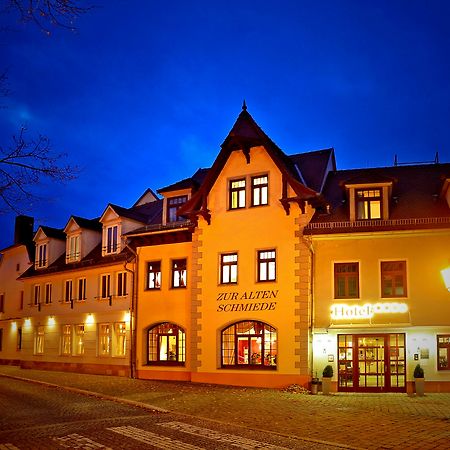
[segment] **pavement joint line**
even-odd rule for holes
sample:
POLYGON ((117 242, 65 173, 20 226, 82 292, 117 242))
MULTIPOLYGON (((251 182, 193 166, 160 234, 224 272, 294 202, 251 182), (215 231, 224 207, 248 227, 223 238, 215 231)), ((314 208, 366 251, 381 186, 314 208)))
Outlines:
MULTIPOLYGON (((80 394, 106 400, 117 402, 131 406, 165 414, 169 413, 197 420, 201 419, 205 420, 206 418, 185 413, 181 413, 176 411, 171 411, 144 403, 112 396, 91 391, 81 389, 33 379, 0 373, 0 377, 3 377, 41 385, 54 388, 61 389, 80 394)), ((258 428, 254 428, 243 425, 210 418, 207 418, 208 421, 223 425, 231 426, 236 426, 242 429, 253 431, 261 431, 282 437, 299 441, 306 441, 308 442, 331 446, 348 450, 366 450, 366 448, 350 446, 345 444, 313 438, 303 437, 258 428)))

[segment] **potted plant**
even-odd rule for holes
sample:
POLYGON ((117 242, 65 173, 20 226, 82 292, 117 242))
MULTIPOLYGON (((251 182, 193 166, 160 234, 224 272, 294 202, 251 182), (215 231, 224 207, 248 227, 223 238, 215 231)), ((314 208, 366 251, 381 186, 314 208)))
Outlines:
POLYGON ((419 365, 421 364, 417 364, 414 370, 414 374, 413 374, 415 382, 415 391, 417 396, 423 396, 424 394, 424 369, 419 365))
POLYGON ((327 365, 324 369, 322 375, 323 375, 322 382, 322 391, 323 395, 329 395, 331 390, 331 380, 333 376, 333 368, 331 365, 327 365))

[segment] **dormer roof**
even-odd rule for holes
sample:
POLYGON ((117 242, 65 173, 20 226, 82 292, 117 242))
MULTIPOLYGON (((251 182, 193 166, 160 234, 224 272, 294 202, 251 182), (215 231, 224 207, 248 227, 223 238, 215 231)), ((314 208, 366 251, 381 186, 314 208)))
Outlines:
POLYGON ((192 189, 195 191, 198 189, 206 177, 207 174, 210 169, 208 168, 199 168, 192 177, 186 178, 182 180, 165 187, 161 188, 156 191, 159 193, 163 193, 180 190, 187 189, 192 189))
POLYGON ((157 196, 152 189, 148 188, 144 191, 144 192, 137 200, 134 204, 133 207, 140 206, 158 200, 157 196))
POLYGON ((94 219, 87 219, 76 216, 71 216, 64 229, 64 232, 67 233, 71 223, 75 223, 79 228, 86 229, 94 231, 101 231, 102 227, 101 223, 100 223, 98 218, 94 219))
POLYGON ((36 232, 35 236, 33 240, 36 241, 41 239, 42 233, 45 237, 49 238, 61 240, 65 241, 66 237, 66 234, 65 234, 63 229, 59 229, 47 226, 39 226, 38 230, 36 232))

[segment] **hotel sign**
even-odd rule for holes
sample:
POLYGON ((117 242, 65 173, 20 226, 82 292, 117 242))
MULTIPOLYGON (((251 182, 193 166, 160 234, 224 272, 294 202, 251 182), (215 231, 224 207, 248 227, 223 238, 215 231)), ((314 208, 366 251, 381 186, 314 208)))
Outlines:
POLYGON ((335 304, 331 304, 331 318, 335 320, 365 319, 369 319, 378 314, 402 314, 408 312, 408 306, 406 303, 392 302, 378 302, 376 303, 366 303, 363 305, 335 304))

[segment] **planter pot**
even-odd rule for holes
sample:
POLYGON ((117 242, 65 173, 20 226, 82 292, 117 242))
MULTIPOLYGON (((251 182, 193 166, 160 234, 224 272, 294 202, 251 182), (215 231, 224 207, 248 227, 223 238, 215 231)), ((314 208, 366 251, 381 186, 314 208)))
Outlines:
POLYGON ((311 387, 311 393, 312 395, 316 395, 318 392, 318 379, 316 378, 312 380, 311 387))
POLYGON ((415 387, 416 395, 419 396, 423 396, 424 394, 424 378, 414 378, 415 382, 415 387))
POLYGON ((331 378, 329 377, 323 377, 322 380, 322 391, 323 395, 330 395, 331 389, 331 378))

